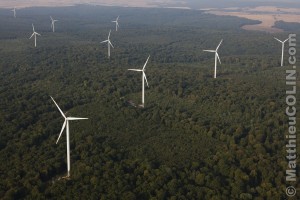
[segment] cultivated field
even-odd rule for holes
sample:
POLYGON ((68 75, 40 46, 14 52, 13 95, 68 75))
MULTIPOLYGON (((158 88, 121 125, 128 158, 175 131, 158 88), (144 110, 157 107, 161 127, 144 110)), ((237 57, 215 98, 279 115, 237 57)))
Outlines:
POLYGON ((260 24, 250 25, 246 25, 242 27, 243 29, 248 30, 255 30, 268 32, 273 33, 282 32, 283 30, 274 27, 276 21, 293 22, 300 22, 300 9, 288 8, 281 8, 266 6, 261 6, 263 7, 249 8, 233 8, 218 10, 211 9, 210 11, 207 11, 207 13, 218 15, 234 16, 246 18, 254 20, 258 20, 262 22, 260 24))

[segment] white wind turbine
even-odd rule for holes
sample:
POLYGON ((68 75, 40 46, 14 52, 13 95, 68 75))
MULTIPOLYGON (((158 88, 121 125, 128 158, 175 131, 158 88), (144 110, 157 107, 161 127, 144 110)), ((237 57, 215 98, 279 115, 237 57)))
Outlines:
POLYGON ((37 35, 41 36, 39 33, 35 32, 34 25, 32 24, 33 29, 33 33, 29 39, 31 39, 34 35, 35 43, 35 48, 36 46, 36 37, 37 35))
POLYGON ((54 33, 55 31, 55 22, 59 21, 58 20, 54 20, 50 15, 51 23, 51 27, 53 31, 54 33))
POLYGON ((221 65, 221 63, 220 58, 218 52, 218 50, 223 40, 223 38, 217 47, 216 50, 203 50, 203 51, 215 53, 215 67, 214 74, 214 78, 216 78, 217 63, 217 61, 218 59, 221 65))
POLYGON ((14 14, 14 18, 16 18, 16 8, 15 7, 11 10, 14 14))
POLYGON ((100 42, 103 43, 107 42, 108 44, 108 58, 110 58, 110 46, 114 48, 111 42, 110 43, 110 39, 111 29, 108 36, 108 39, 104 41, 100 42))
POLYGON ((114 23, 116 23, 116 31, 118 31, 119 23, 118 22, 119 16, 118 16, 115 21, 111 21, 114 23))
POLYGON ((134 71, 142 72, 142 105, 140 106, 144 107, 144 83, 145 79, 148 87, 149 87, 145 72, 145 68, 150 57, 150 55, 149 55, 142 69, 129 69, 127 70, 134 71))
POLYGON ((65 120, 62 127, 61 131, 57 140, 56 143, 57 144, 65 128, 66 128, 66 133, 67 149, 67 168, 68 172, 67 177, 70 177, 70 148, 69 131, 69 121, 78 120, 82 120, 87 119, 89 118, 84 118, 70 117, 66 117, 65 115, 59 107, 58 105, 52 97, 50 96, 53 101, 62 115, 65 119, 65 120))
POLYGON ((273 38, 275 39, 281 43, 282 43, 282 51, 281 62, 281 66, 283 66, 283 62, 284 52, 284 48, 285 42, 289 40, 289 38, 283 41, 280 40, 275 37, 273 38))

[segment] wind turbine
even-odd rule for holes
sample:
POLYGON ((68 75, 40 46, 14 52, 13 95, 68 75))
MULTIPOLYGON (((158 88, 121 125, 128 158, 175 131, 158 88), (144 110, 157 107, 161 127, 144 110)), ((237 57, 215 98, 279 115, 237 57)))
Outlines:
POLYGON ((52 97, 50 96, 53 101, 62 115, 65 119, 65 120, 62 127, 61 131, 57 140, 56 143, 57 144, 61 136, 64 129, 66 128, 66 133, 67 149, 67 168, 68 172, 67 177, 70 177, 70 148, 69 131, 69 121, 80 120, 88 119, 89 118, 84 118, 70 117, 66 117, 65 115, 59 107, 58 105, 52 97))
POLYGON ((215 53, 215 67, 214 74, 214 78, 216 78, 217 63, 217 60, 219 60, 220 65, 221 63, 220 58, 218 52, 218 50, 223 40, 223 38, 217 47, 216 50, 204 50, 202 51, 215 53))
POLYGON ((281 43, 282 43, 282 53, 281 62, 281 66, 283 66, 283 62, 284 52, 284 48, 285 42, 289 40, 289 38, 283 41, 280 40, 275 37, 273 38, 275 39, 281 43))
POLYGON ((116 31, 118 31, 119 23, 118 22, 119 16, 118 16, 115 21, 111 21, 114 23, 116 23, 116 31))
POLYGON ((11 10, 14 14, 14 18, 16 18, 16 8, 15 7, 11 10))
POLYGON ((142 69, 129 69, 127 70, 134 71, 142 72, 142 105, 140 106, 144 107, 144 81, 145 79, 148 87, 149 87, 145 72, 145 68, 150 57, 150 55, 149 55, 142 69))
POLYGON ((108 39, 104 41, 100 42, 103 43, 107 42, 108 44, 108 58, 110 58, 110 46, 114 48, 111 42, 110 43, 110 39, 111 29, 108 36, 108 39))
POLYGON ((58 20, 54 20, 50 15, 51 23, 51 27, 53 31, 54 33, 55 31, 55 22, 59 21, 58 20))
POLYGON ((36 32, 35 31, 33 23, 32 25, 33 29, 33 33, 29 39, 31 39, 34 35, 35 43, 35 48, 36 46, 36 35, 42 36, 38 33, 36 32))

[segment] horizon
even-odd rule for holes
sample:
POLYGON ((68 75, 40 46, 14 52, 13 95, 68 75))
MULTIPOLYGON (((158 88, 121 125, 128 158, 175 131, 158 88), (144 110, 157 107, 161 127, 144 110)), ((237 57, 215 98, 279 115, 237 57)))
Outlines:
POLYGON ((224 2, 223 0, 216 0, 214 1, 204 0, 200 2, 197 0, 155 0, 157 1, 149 0, 133 0, 129 2, 124 0, 65 0, 61 1, 55 0, 41 0, 19 1, 15 2, 10 0, 2 0, 0 3, 0 8, 11 8, 15 7, 21 9, 19 8, 34 7, 59 7, 81 5, 87 4, 90 5, 112 6, 123 7, 140 7, 177 8, 203 9, 208 8, 216 8, 239 7, 250 7, 267 6, 290 7, 300 7, 300 2, 297 0, 288 0, 284 2, 277 0, 250 0, 252 1, 236 0, 228 1, 224 2))

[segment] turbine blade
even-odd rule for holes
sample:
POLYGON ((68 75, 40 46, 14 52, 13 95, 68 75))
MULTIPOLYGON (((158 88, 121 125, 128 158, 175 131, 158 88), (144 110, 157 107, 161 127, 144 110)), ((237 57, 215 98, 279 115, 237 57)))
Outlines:
POLYGON ((216 53, 216 54, 220 64, 221 64, 221 61, 219 56, 217 52, 216 53))
POLYGON ((64 118, 66 118, 66 117, 58 105, 53 98, 53 97, 50 96, 53 101, 57 107, 64 118))
POLYGON ((273 38, 282 43, 284 43, 282 41, 275 37, 273 38))
POLYGON ((89 118, 85 118, 71 117, 67 117, 67 120, 84 120, 89 118))
POLYGON ((35 34, 41 36, 39 33, 35 32, 35 34))
POLYGON ((109 41, 107 40, 103 41, 99 43, 104 43, 109 41))
POLYGON ((53 20, 53 19, 51 15, 50 18, 52 22, 53 20))
POLYGON ((65 118, 65 120, 62 127, 61 131, 57 140, 56 143, 57 144, 59 140, 66 125, 67 120, 65 118))
POLYGON ((127 69, 131 71, 136 71, 140 72, 144 70, 136 69, 127 69))
POLYGON ((34 25, 32 23, 33 31, 34 32, 35 32, 34 25))
POLYGON ((222 39, 216 49, 216 52, 218 50, 220 46, 223 41, 223 39, 222 39))
POLYGON ((148 87, 149 87, 148 83, 145 72, 143 72, 144 76, 145 79, 148 87))
POLYGON ((149 55, 143 67, 143 72, 147 64, 150 57, 150 55, 149 55))
POLYGON ((206 52, 211 52, 215 53, 217 51, 213 50, 202 50, 206 52))

